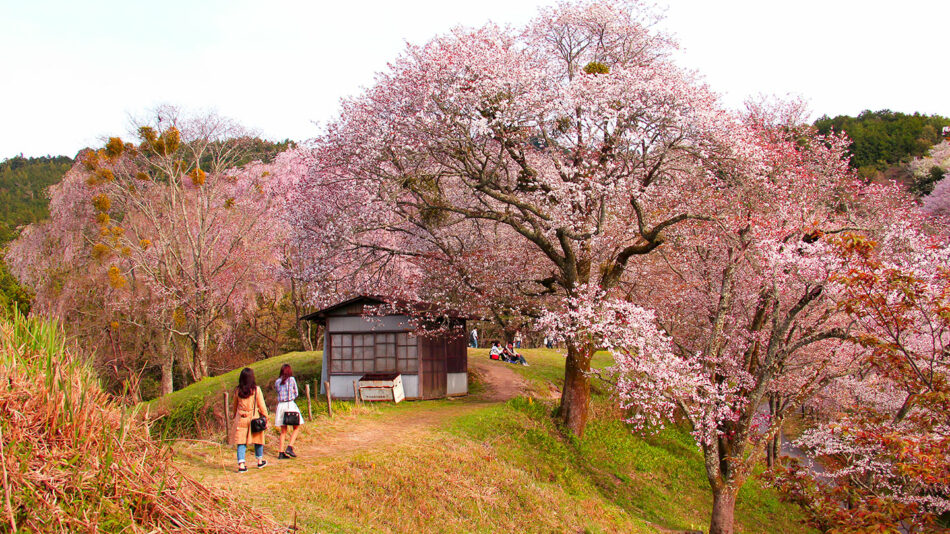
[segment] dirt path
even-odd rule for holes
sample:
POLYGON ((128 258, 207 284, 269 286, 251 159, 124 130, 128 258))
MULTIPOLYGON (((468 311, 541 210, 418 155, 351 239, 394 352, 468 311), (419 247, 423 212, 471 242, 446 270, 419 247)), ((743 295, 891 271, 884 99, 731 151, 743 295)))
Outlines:
POLYGON ((499 362, 470 360, 470 366, 486 389, 477 397, 454 400, 451 404, 430 408, 423 406, 416 410, 395 414, 383 414, 379 417, 363 418, 347 422, 343 428, 337 428, 333 434, 323 436, 320 440, 299 443, 296 449, 311 457, 351 453, 391 443, 412 441, 415 436, 426 434, 431 428, 439 425, 450 419, 483 407, 488 404, 504 402, 525 392, 528 386, 522 377, 511 369, 510 365, 499 362))
POLYGON ((520 375, 512 370, 512 364, 495 361, 484 358, 468 359, 471 370, 478 375, 480 382, 485 385, 486 390, 482 395, 480 399, 491 402, 503 402, 523 393, 528 390, 528 384, 520 375))
MULTIPOLYGON (((469 360, 470 369, 486 389, 478 395, 433 403, 418 403, 410 410, 386 411, 379 413, 350 413, 330 419, 320 418, 317 425, 306 425, 294 446, 299 458, 292 460, 276 460, 277 438, 268 431, 265 456, 271 464, 279 464, 281 468, 260 474, 266 479, 280 476, 287 468, 295 471, 304 470, 328 457, 345 455, 417 441, 431 435, 432 429, 452 419, 496 403, 502 403, 529 390, 527 382, 506 363, 477 358, 469 360)), ((231 447, 219 447, 210 451, 207 446, 182 445, 177 447, 176 454, 186 469, 199 478, 216 485, 225 482, 229 484, 249 483, 247 478, 238 476, 234 471, 234 453, 231 447)), ((249 451, 249 467, 253 466, 253 454, 249 451)))

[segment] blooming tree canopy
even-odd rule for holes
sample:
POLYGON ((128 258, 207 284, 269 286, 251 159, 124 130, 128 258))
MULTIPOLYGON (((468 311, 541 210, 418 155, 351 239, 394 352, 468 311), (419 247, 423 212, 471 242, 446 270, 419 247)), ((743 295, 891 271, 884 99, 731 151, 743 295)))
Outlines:
POLYGON ((607 298, 596 293, 568 303, 554 325, 591 306, 603 313, 585 314, 583 331, 613 338, 597 343, 613 352, 616 364, 611 370, 622 407, 628 411, 628 422, 644 430, 681 414, 689 421, 706 460, 706 471, 714 497, 710 532, 731 532, 736 494, 782 426, 786 414, 858 364, 864 348, 851 342, 854 321, 839 311, 833 276, 843 263, 832 244, 844 233, 859 230, 876 233, 887 224, 886 217, 899 217, 902 199, 896 190, 862 185, 848 169, 844 138, 816 136, 809 128, 776 120, 788 114, 753 107, 745 122, 758 141, 754 151, 747 152, 721 184, 721 195, 704 198, 709 220, 687 222, 669 233, 670 247, 639 266, 646 279, 634 280, 607 298), (630 304, 609 300, 622 297, 654 309, 660 331, 647 327, 647 313, 630 304), (768 402, 772 413, 760 410, 768 402))
POLYGON ((928 213, 944 220, 950 220, 950 178, 950 172, 943 175, 943 178, 934 187, 933 191, 923 199, 923 210, 928 213))
MULTIPOLYGON (((703 217, 702 198, 715 192, 739 153, 747 149, 739 122, 718 106, 716 96, 668 57, 674 46, 669 37, 650 28, 656 17, 640 3, 606 0, 571 3, 545 9, 523 29, 509 29, 490 24, 478 29, 457 29, 422 46, 410 46, 364 93, 345 102, 340 116, 316 142, 314 170, 305 191, 333 182, 353 193, 351 199, 364 206, 350 241, 367 250, 427 258, 427 270, 439 261, 453 266, 455 294, 492 294, 486 288, 498 286, 498 274, 490 272, 491 256, 511 250, 528 257, 522 270, 503 270, 505 285, 527 295, 560 294, 570 297, 589 282, 609 289, 625 278, 631 259, 651 253, 663 244, 667 230, 693 217, 703 217)), ((569 343, 560 413, 570 431, 581 434, 587 419, 589 351, 569 343)))
POLYGON ((277 210, 289 173, 271 174, 280 164, 267 165, 250 161, 256 139, 234 123, 216 116, 187 117, 168 107, 159 109, 153 123, 139 126, 137 145, 112 137, 102 149, 84 151, 62 183, 51 189, 51 220, 40 227, 28 229, 11 252, 11 260, 22 276, 44 286, 43 279, 71 267, 76 272, 40 291, 40 300, 49 311, 62 313, 79 309, 83 293, 107 298, 100 308, 122 315, 110 319, 134 327, 142 338, 154 340, 153 350, 161 354, 163 392, 170 392, 173 360, 169 345, 173 336, 186 341, 191 356, 188 369, 194 380, 208 375, 208 349, 212 336, 227 331, 220 318, 255 307, 259 295, 274 288, 272 280, 279 268, 281 244, 288 235, 277 210))
POLYGON ((866 350, 855 371, 835 381, 821 396, 819 408, 828 418, 805 432, 796 443, 826 466, 817 485, 793 465, 778 481, 807 512, 811 522, 824 530, 887 528, 909 532, 932 531, 937 517, 950 509, 950 395, 950 247, 945 236, 928 236, 912 219, 894 227, 877 241, 854 235, 840 244, 839 253, 848 265, 832 278, 839 289, 840 304, 858 326, 856 338, 866 350))

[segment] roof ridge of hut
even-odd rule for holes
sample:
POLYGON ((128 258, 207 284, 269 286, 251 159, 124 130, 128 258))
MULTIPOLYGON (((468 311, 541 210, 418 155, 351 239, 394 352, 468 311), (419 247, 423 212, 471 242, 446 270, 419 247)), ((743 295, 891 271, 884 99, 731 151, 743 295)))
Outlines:
POLYGON ((391 306, 394 313, 407 315, 415 317, 443 317, 453 319, 471 319, 468 315, 457 310, 441 306, 421 299, 413 300, 404 298, 367 294, 359 294, 355 296, 338 302, 322 309, 300 317, 300 320, 319 321, 324 320, 331 312, 360 302, 364 300, 391 306))

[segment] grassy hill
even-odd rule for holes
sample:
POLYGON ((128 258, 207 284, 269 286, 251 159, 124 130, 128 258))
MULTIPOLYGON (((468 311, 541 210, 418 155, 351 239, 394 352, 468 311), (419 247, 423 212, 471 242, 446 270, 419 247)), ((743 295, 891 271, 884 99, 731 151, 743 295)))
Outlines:
MULTIPOLYGON (((194 437, 223 428, 223 393, 232 391, 236 385, 242 368, 220 375, 206 378, 165 396, 148 402, 149 411, 160 417, 152 427, 153 434, 167 438, 194 437)), ((319 380, 322 360, 322 351, 315 352, 294 352, 250 364, 258 384, 272 405, 276 396, 274 384, 283 363, 290 363, 302 390, 306 383, 319 380)))
MULTIPOLYGON (((234 474, 234 451, 213 441, 223 439, 223 432, 211 432, 211 441, 178 441, 174 446, 177 465, 202 482, 231 490, 239 499, 267 511, 286 525, 296 520, 302 532, 498 532, 657 532, 707 528, 711 499, 703 472, 703 457, 684 428, 669 428, 650 436, 636 436, 619 421, 619 415, 602 387, 596 388, 592 419, 582 439, 564 438, 552 419, 556 399, 551 392, 562 380, 564 357, 553 350, 525 349, 530 368, 487 361, 485 349, 469 351, 475 393, 463 399, 355 406, 350 402, 335 403, 335 416, 329 419, 323 398, 313 403, 314 419, 304 426, 296 448, 300 457, 292 461, 275 460, 276 434, 267 435, 266 454, 272 466, 243 475, 234 474), (504 402, 489 402, 478 394, 484 366, 505 366, 513 380, 524 381, 523 394, 504 402)), ((780 502, 776 493, 752 479, 740 494, 737 519, 740 532, 805 532, 797 509, 780 502)), ((203 380, 166 398, 167 405, 220 404, 219 388, 233 387, 237 374, 203 380)), ((259 376, 275 377, 280 364, 286 360, 308 376, 319 375, 318 353, 294 353, 253 364, 259 376)), ((595 363, 608 363, 603 355, 595 363)))

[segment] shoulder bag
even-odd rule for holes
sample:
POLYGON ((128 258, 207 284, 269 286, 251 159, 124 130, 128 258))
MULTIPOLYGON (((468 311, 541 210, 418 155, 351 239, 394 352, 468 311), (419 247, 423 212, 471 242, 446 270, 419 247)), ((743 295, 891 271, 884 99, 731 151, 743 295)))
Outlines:
POLYGON ((293 412, 289 411, 283 413, 283 418, 282 422, 284 426, 300 426, 300 416, 299 412, 293 412))
MULTIPOLYGON (((250 422, 250 428, 252 433, 259 433, 265 431, 267 427, 267 419, 262 415, 252 419, 250 422)), ((257 415, 257 397, 259 393, 259 390, 256 390, 254 400, 254 414, 257 415)))

